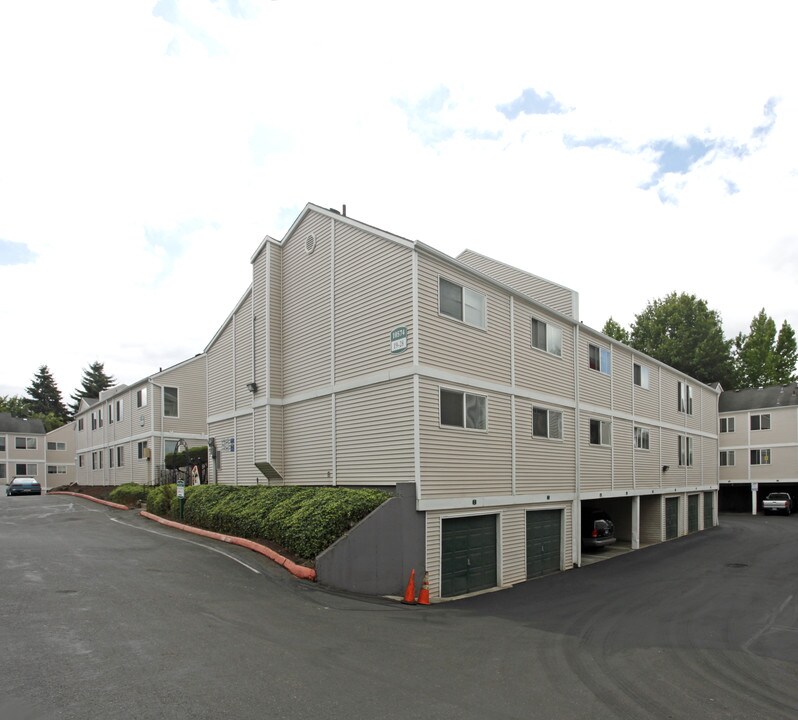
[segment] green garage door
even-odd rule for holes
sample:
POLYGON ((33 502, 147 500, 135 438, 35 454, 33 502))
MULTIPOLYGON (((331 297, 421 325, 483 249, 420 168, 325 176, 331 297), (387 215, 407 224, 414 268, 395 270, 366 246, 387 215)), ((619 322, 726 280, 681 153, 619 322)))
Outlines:
POLYGON ((679 497, 674 497, 672 498, 666 498, 666 539, 673 539, 678 537, 679 517, 679 497))
POLYGON ((442 548, 441 593, 442 597, 451 597, 494 587, 497 583, 497 515, 492 515, 442 519, 442 548))
POLYGON ((688 495, 688 533, 698 532, 699 528, 699 495, 688 495))
POLYGON ((713 527, 713 492, 704 492, 704 529, 713 527))
POLYGON ((527 578, 534 578, 561 570, 561 554, 562 510, 546 510, 544 511, 530 511, 526 513, 526 534, 527 578))

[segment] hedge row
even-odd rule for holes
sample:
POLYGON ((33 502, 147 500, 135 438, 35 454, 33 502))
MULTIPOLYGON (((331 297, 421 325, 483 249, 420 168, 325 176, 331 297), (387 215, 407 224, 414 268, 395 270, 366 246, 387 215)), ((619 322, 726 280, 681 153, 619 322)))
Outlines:
POLYGON ((146 490, 145 486, 132 482, 118 486, 111 491, 109 499, 114 502, 130 506, 134 506, 145 501, 146 495, 146 490))
MULTIPOLYGON (((376 490, 329 487, 240 487, 221 485, 186 486, 183 518, 184 522, 205 529, 246 538, 268 540, 303 558, 312 559, 343 535, 353 526, 390 497, 388 493, 376 490)), ((147 508, 149 512, 175 519, 180 514, 175 485, 163 485, 147 489, 147 508)))

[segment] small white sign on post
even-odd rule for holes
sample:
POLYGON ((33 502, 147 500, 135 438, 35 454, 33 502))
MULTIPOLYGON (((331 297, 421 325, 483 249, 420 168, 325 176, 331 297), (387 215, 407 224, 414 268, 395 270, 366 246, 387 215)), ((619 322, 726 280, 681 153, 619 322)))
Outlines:
POLYGON ((176 484, 177 486, 177 498, 185 498, 185 481, 182 479, 178 479, 176 484))

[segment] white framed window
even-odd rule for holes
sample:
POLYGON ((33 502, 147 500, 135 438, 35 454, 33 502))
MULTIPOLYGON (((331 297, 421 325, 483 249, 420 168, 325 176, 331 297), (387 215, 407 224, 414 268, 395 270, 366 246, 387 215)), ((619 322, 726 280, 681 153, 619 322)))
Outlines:
POLYGON ((480 293, 440 277, 439 282, 439 313, 479 328, 486 329, 486 296, 480 293))
POLYGON ((487 430, 487 400, 485 396, 441 388, 440 393, 440 424, 443 426, 456 427, 468 429, 487 430))
POLYGON ((771 464, 771 449, 752 449, 750 452, 750 465, 767 465, 771 464))
POLYGON ((143 387, 136 391, 136 407, 139 408, 147 406, 147 388, 143 387))
POLYGON ((634 427, 634 434, 635 448, 643 450, 650 450, 650 432, 648 428, 638 427, 634 427))
POLYGON ((95 411, 91 411, 91 429, 96 431, 97 427, 97 416, 95 411))
POLYGON ((108 451, 108 467, 113 469, 114 465, 114 458, 115 454, 114 452, 114 448, 109 448, 108 451))
POLYGON ((145 459, 148 455, 147 451, 148 447, 147 441, 141 441, 137 443, 137 459, 145 459))
POLYGON ((33 437, 29 437, 17 436, 15 439, 15 449, 29 450, 33 450, 37 449, 37 438, 33 437))
POLYGON ((720 467, 735 466, 735 450, 728 450, 726 451, 720 451, 719 462, 720 467))
POLYGON ((693 437, 678 435, 678 442, 679 466, 690 467, 693 465, 693 437))
POLYGON ((83 418, 79 418, 78 421, 78 430, 81 431, 84 429, 84 420, 83 418))
POLYGON ((611 355, 610 350, 593 344, 589 344, 589 368, 607 375, 611 375, 611 355))
POLYGON ((719 423, 720 433, 731 433, 735 432, 735 417, 729 417, 727 418, 720 418, 719 423))
POLYGON ((633 372, 634 384, 644 389, 649 389, 649 377, 650 373, 648 367, 640 364, 634 363, 633 368, 633 372))
POLYGON ((47 441, 47 451, 66 451, 66 442, 59 442, 47 441))
POLYGON ((759 415, 750 415, 750 430, 767 430, 771 429, 771 418, 770 414, 763 414, 759 415))
POLYGON ((92 470, 96 470, 97 468, 97 452, 92 452, 92 470))
POLYGON ((677 411, 692 415, 693 411, 693 391, 691 386, 678 380, 677 385, 677 411))
POLYGON ((589 442, 593 445, 597 445, 610 446, 612 441, 611 434, 611 422, 597 419, 589 419, 589 442))
POLYGON ((124 446, 116 446, 116 461, 117 467, 124 467, 124 446))
POLYGON ((4 463, 0 463, 0 479, 7 479, 7 473, 6 464, 4 463))
POLYGON ((67 469, 65 465, 47 465, 47 475, 67 474, 67 469))
POLYGON ((5 452, 6 450, 6 439, 5 435, 0 435, 0 452, 5 452))
POLYGON ((98 454, 98 469, 103 469, 103 455, 102 451, 98 451, 97 456, 98 454))
POLYGON ((103 411, 101 407, 97 412, 98 420, 98 427, 102 428, 103 426, 103 411))
POLYGON ((78 467, 84 467, 84 455, 80 454, 78 457, 78 467))
POLYGON ((178 387, 164 387, 163 389, 163 413, 165 417, 178 417, 178 387))
POLYGON ((123 420, 124 416, 124 399, 119 399, 115 401, 115 409, 116 421, 119 422, 123 420))
POLYGON ((531 341, 532 347, 545 351, 556 356, 561 357, 562 353, 562 331, 560 327, 532 318, 531 323, 531 341))
POLYGON ((15 468, 15 474, 25 476, 37 476, 38 472, 38 465, 34 463, 16 463, 15 468))
POLYGON ((561 440, 563 437, 563 415, 561 411, 553 410, 545 408, 533 407, 532 426, 532 433, 533 437, 540 437, 561 440))
POLYGON ((109 425, 113 424, 114 420, 113 413, 113 407, 112 403, 109 402, 107 406, 107 413, 108 421, 109 425))

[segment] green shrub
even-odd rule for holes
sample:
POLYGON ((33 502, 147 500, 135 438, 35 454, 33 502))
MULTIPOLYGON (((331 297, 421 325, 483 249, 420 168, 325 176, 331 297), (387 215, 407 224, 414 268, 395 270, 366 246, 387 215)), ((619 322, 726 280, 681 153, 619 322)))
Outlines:
POLYGON ((139 502, 144 502, 146 497, 146 487, 137 483, 126 483, 115 488, 110 494, 110 500, 117 503, 130 506, 134 506, 139 502))
POLYGON ((164 463, 167 469, 175 469, 184 468, 189 464, 207 464, 208 460, 208 450, 207 446, 199 446, 190 448, 186 451, 178 453, 167 453, 164 459, 164 463))
MULTIPOLYGON (((388 493, 376 490, 329 487, 302 487, 296 486, 266 487, 260 486, 240 487, 221 485, 200 485, 186 488, 183 519, 186 523, 214 531, 246 538, 264 539, 282 546, 291 553, 309 559, 314 558, 390 497, 388 493)), ((160 515, 177 518, 179 505, 174 484, 149 489, 147 500, 148 510, 160 515)))

